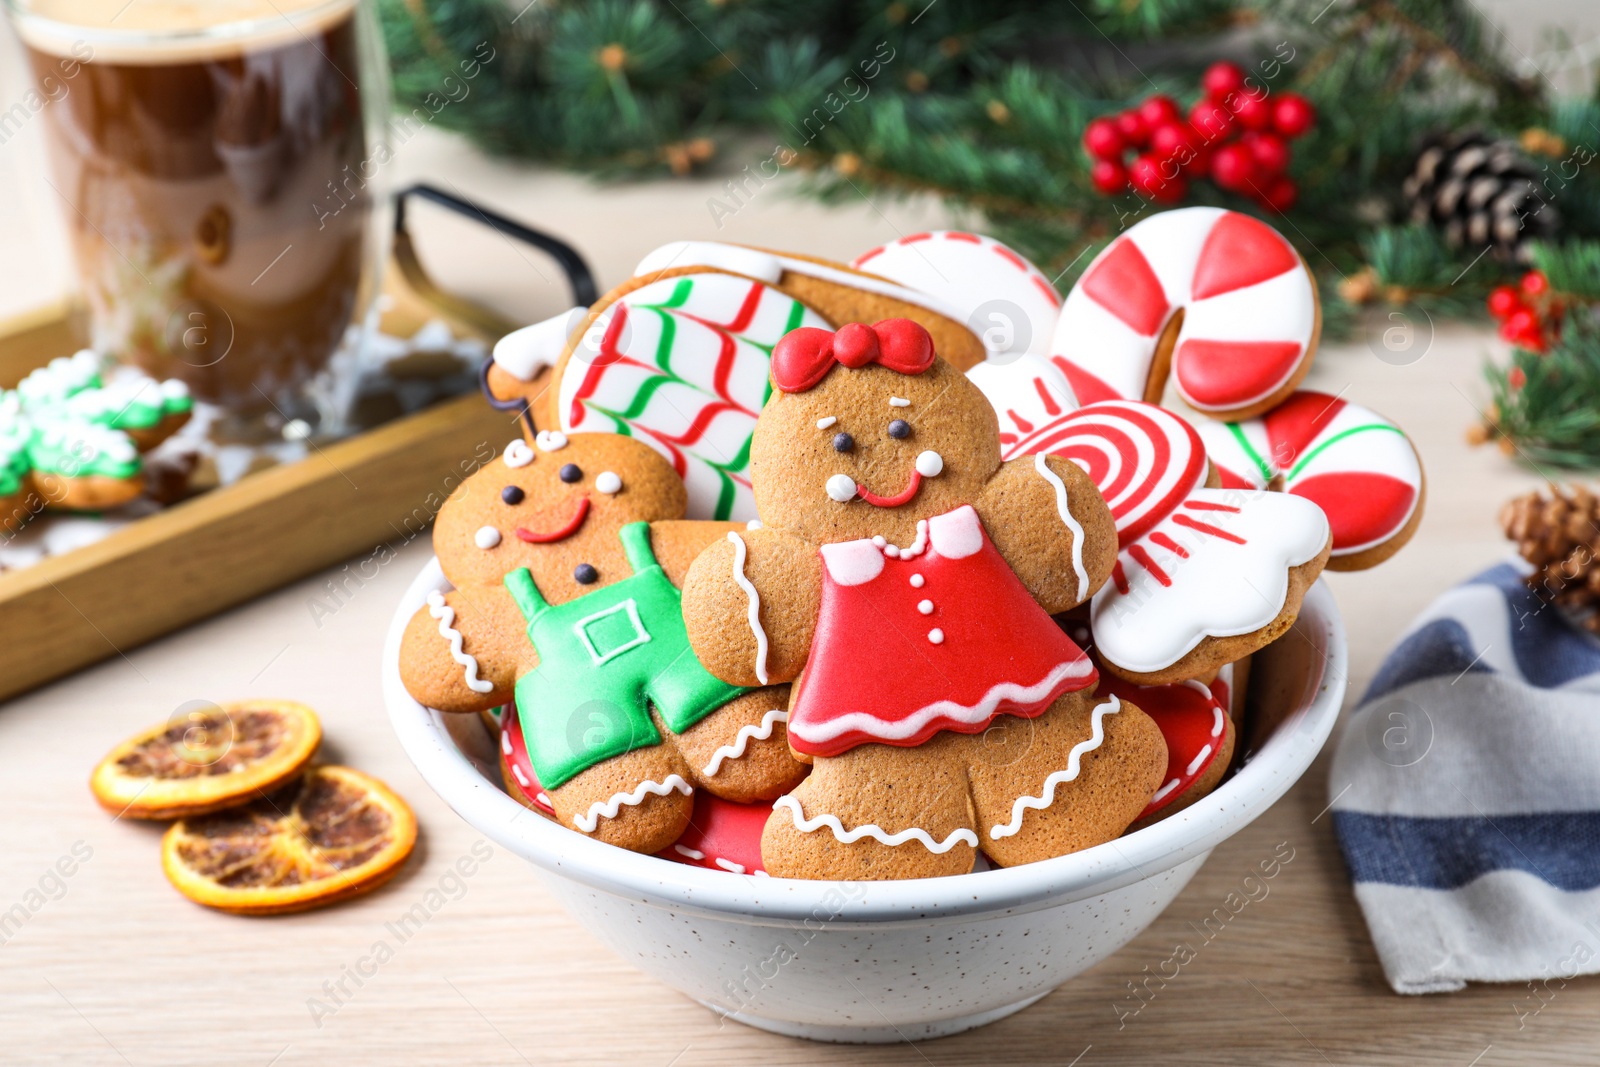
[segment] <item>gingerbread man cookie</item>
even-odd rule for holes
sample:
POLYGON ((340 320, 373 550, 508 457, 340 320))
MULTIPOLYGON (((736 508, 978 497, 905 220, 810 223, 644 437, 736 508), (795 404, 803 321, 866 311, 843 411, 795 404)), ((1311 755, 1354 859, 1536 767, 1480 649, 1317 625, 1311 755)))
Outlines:
POLYGON ((712 673, 732 684, 797 679, 790 705, 789 744, 814 766, 810 778, 777 802, 762 839, 763 865, 773 875, 813 878, 902 878, 970 872, 979 847, 996 863, 1011 865, 1074 851, 1118 836, 1142 811, 1159 785, 1167 756, 1156 724, 1129 702, 1093 696, 1097 675, 1086 655, 1049 617, 1084 601, 1104 584, 1116 559, 1116 532, 1110 512, 1086 475, 1069 461, 1042 456, 1002 465, 995 416, 979 389, 936 354, 928 332, 909 320, 890 320, 871 327, 850 323, 835 333, 804 327, 785 336, 772 353, 773 397, 761 411, 752 443, 753 491, 763 526, 711 544, 694 562, 685 585, 685 618, 696 653, 712 673))
POLYGON ((865 271, 815 258, 715 242, 675 242, 645 256, 632 278, 605 296, 581 317, 571 312, 506 336, 498 345, 486 384, 500 402, 523 398, 532 403, 535 423, 564 432, 616 432, 638 437, 665 456, 688 486, 690 518, 747 521, 757 514, 750 490, 750 436, 767 395, 770 352, 780 337, 796 328, 896 316, 913 318, 930 330, 949 359, 964 368, 983 360, 984 345, 964 323, 963 312, 934 294, 865 271))
POLYGON ((677 839, 688 822, 697 787, 737 800, 771 799, 799 780, 805 770, 788 752, 783 726, 788 695, 785 686, 752 689, 719 681, 701 667, 687 645, 677 584, 704 545, 742 526, 681 521, 685 492, 667 463, 645 445, 620 435, 541 433, 534 447, 520 440, 460 485, 441 510, 434 531, 434 547, 454 591, 434 595, 409 623, 402 649, 402 678, 417 700, 446 712, 476 712, 514 698, 528 756, 561 823, 620 846, 653 853, 677 839))

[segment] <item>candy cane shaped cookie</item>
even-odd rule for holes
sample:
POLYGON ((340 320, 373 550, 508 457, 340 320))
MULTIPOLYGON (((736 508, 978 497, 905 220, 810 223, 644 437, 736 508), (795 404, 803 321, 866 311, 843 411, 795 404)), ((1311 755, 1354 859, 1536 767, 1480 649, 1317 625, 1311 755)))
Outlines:
POLYGON ((1090 616, 1095 648, 1109 670, 1139 684, 1157 685, 1207 674, 1272 642, 1294 622, 1304 593, 1326 562, 1330 538, 1328 519, 1311 501, 1287 494, 1207 487, 1208 463, 1200 436, 1184 419, 1157 406, 1135 401, 1106 401, 1072 411, 1006 448, 1008 457, 1044 452, 1074 461, 1087 472, 1107 502, 1117 526, 1120 552, 1110 581, 1093 598, 1090 616))
POLYGON ((1048 356, 1051 336, 1062 303, 1059 294, 1040 270, 1012 249, 990 237, 959 231, 936 231, 907 236, 859 255, 850 265, 933 295, 951 308, 982 340, 990 360, 1027 353, 1048 356))
POLYGON ((1358 570, 1373 566, 1392 556, 1410 539, 1422 517, 1426 483, 1416 449, 1398 426, 1369 409, 1320 392, 1299 391, 1260 418, 1229 425, 1205 419, 1198 428, 1225 487, 1278 489, 1314 502, 1324 511, 1332 528, 1333 544, 1329 567, 1335 570, 1358 570))
POLYGON ((1274 229, 1253 217, 1215 208, 1193 207, 1152 215, 1116 239, 1092 262, 1065 301, 1054 332, 1052 353, 1081 404, 1110 399, 1160 400, 1170 373, 1180 396, 1196 410, 1229 422, 1265 412, 1290 394, 1308 370, 1320 332, 1320 309, 1313 277, 1295 249, 1274 229))

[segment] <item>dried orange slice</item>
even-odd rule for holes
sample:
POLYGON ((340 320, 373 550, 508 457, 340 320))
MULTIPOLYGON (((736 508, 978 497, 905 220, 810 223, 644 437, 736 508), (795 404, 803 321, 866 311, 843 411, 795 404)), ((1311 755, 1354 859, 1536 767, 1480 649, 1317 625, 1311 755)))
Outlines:
POLYGON ((303 704, 280 700, 251 700, 218 705, 203 701, 183 706, 166 724, 144 731, 119 745, 101 761, 91 776, 91 789, 101 805, 115 814, 144 819, 180 818, 222 810, 269 792, 301 772, 320 744, 321 728, 315 711, 303 704))
POLYGON ((239 914, 264 915, 304 910, 346 899, 376 888, 392 876, 414 848, 417 831, 415 817, 404 801, 377 779, 341 766, 312 766, 296 781, 247 805, 174 823, 162 838, 162 864, 167 877, 181 893, 200 904, 239 914))

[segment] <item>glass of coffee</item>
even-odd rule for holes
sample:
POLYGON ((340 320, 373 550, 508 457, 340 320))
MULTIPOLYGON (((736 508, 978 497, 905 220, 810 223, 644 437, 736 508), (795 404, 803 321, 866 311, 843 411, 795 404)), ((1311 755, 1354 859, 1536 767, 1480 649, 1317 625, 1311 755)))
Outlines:
POLYGON ((388 105, 386 65, 372 0, 5 0, 47 106, 42 111, 54 187, 68 223, 94 348, 158 376, 182 378, 198 399, 220 406, 237 425, 271 433, 298 419, 325 433, 335 429, 325 398, 347 392, 329 379, 357 361, 336 356, 359 341, 386 254, 388 228, 374 213, 387 202, 379 187, 388 105))

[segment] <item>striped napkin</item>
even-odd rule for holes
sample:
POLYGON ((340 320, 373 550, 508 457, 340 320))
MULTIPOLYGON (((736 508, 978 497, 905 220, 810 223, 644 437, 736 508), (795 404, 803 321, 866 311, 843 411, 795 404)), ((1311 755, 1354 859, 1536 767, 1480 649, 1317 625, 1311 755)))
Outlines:
POLYGON ((1501 982, 1564 979, 1600 971, 1600 642, 1570 624, 1525 587, 1513 565, 1500 565, 1445 593, 1415 621, 1385 662, 1339 740, 1328 787, 1334 825, 1385 973, 1395 992, 1413 994, 1459 990, 1469 981, 1501 982))

